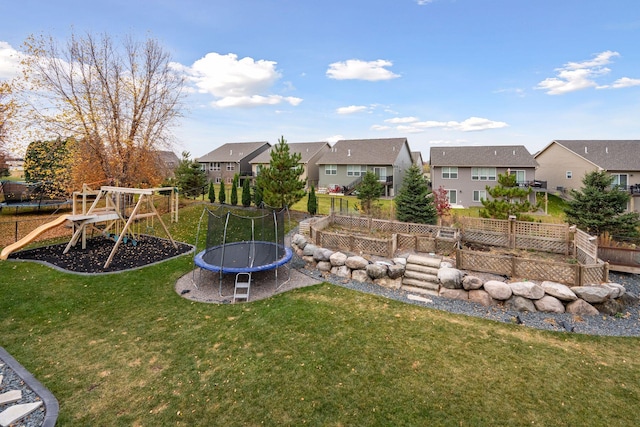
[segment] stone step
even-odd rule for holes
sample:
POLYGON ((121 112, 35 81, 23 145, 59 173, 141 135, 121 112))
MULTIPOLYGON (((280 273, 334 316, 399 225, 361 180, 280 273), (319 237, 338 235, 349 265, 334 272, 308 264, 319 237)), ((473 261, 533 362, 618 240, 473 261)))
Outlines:
POLYGON ((441 258, 437 257, 428 257, 411 254, 407 259, 407 264, 417 264, 429 267, 440 268, 441 258))
POLYGON ((16 405, 12 406, 0 413, 0 426, 7 427, 34 411, 43 404, 43 401, 36 402, 16 405))
POLYGON ((0 394, 0 405, 16 402, 22 398, 22 394, 21 390, 12 390, 7 392, 0 394))
POLYGON ((421 281, 437 284, 439 283, 438 278, 436 275, 429 274, 410 270, 405 270, 404 278, 411 279, 415 279, 421 281))
POLYGON ((409 264, 409 263, 405 266, 405 270, 408 270, 415 271, 432 275, 437 276, 438 272, 438 268, 425 266, 424 265, 416 264, 409 264))
POLYGON ((425 295, 438 296, 438 291, 430 289, 408 285, 403 284, 401 287, 402 290, 409 292, 425 295))
POLYGON ((422 281, 405 277, 402 281, 402 288, 405 288, 405 286, 409 286, 413 288, 420 289, 424 289, 438 292, 439 288, 439 285, 435 283, 427 282, 422 281))

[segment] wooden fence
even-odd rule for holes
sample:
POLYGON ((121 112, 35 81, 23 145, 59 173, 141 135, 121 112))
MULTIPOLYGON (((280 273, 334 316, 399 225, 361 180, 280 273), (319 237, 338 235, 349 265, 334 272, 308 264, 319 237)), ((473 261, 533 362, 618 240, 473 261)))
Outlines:
POLYGON ((640 250, 638 249, 618 247, 604 246, 598 246, 597 250, 599 258, 609 263, 611 270, 636 274, 640 274, 640 250))

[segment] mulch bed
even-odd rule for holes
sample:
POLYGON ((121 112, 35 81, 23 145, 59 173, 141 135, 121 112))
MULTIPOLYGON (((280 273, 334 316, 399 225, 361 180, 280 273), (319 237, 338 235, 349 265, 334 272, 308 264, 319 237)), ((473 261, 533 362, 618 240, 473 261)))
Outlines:
POLYGON ((108 268, 102 268, 115 244, 114 240, 103 236, 94 237, 87 240, 86 249, 83 250, 80 242, 66 253, 62 254, 67 243, 25 250, 11 254, 9 258, 14 259, 39 261, 48 263, 65 270, 81 273, 100 273, 115 272, 138 268, 154 263, 162 261, 187 253, 192 250, 192 245, 177 242, 178 249, 174 248, 170 241, 152 236, 142 235, 136 241, 136 245, 130 242, 120 244, 108 268))

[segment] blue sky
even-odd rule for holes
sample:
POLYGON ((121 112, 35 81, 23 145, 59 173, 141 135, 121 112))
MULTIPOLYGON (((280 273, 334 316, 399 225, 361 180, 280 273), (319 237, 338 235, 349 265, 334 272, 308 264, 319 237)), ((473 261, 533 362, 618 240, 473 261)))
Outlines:
POLYGON ((640 7, 637 0, 282 0, 85 1, 64 0, 52 1, 4 1, 0 7, 3 17, 0 27, 0 79, 10 78, 15 71, 15 53, 29 34, 46 34, 65 41, 72 32, 107 33, 114 37, 131 35, 140 40, 152 35, 170 52, 178 68, 189 77, 188 109, 175 132, 177 153, 185 149, 197 158, 227 142, 268 141, 274 144, 282 134, 289 142, 334 141, 340 139, 407 137, 412 150, 421 151, 426 161, 431 146, 491 145, 524 144, 533 154, 555 139, 640 139, 640 7))

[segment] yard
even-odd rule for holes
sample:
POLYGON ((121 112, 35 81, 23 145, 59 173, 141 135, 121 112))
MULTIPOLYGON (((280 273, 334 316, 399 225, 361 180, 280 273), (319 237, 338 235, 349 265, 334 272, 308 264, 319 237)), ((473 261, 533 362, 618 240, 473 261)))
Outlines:
MULTIPOLYGON (((59 425, 323 425, 335 426, 358 425, 635 425, 640 414, 636 406, 640 395, 640 341, 636 338, 610 338, 546 332, 413 306, 327 284, 300 289, 249 304, 219 305, 191 302, 175 294, 174 281, 192 269, 192 257, 186 256, 160 264, 122 274, 90 277, 67 274, 33 263, 0 262, 0 334, 2 346, 49 388, 60 402, 59 425)), ((179 224, 172 224, 172 235, 178 240, 194 243, 201 206, 183 208, 179 224)))

